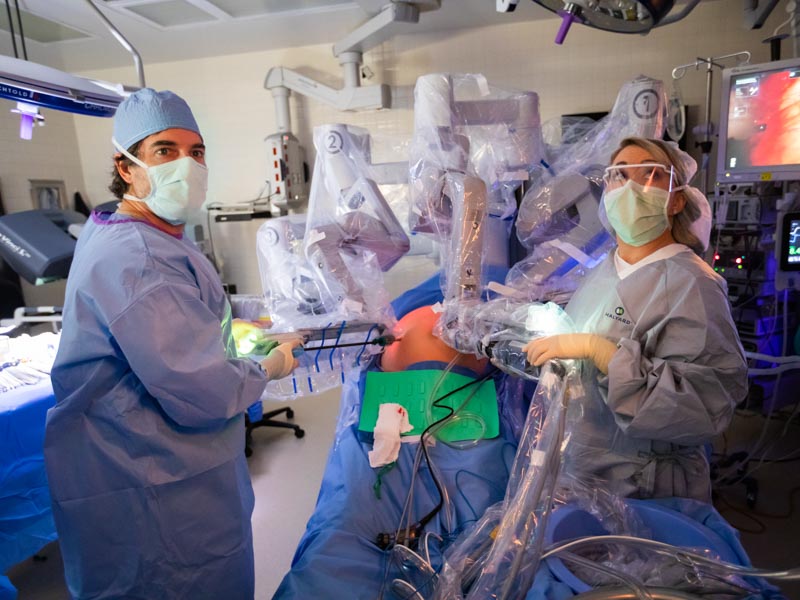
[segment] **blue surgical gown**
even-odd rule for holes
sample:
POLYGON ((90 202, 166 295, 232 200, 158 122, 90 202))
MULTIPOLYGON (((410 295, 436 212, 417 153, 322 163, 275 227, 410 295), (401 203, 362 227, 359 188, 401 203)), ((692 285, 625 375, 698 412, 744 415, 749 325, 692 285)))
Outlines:
POLYGON ((684 497, 710 502, 709 468, 703 445, 727 428, 736 405, 747 395, 747 369, 743 351, 729 309, 725 282, 704 262, 686 247, 675 254, 642 266, 622 279, 615 268, 614 252, 590 274, 565 307, 579 331, 598 334, 616 343, 618 348, 610 362, 608 376, 599 372, 590 361, 583 361, 583 386, 585 395, 575 399, 572 428, 565 467, 589 480, 597 479, 618 495, 640 497, 684 497))
POLYGON ((251 518, 254 499, 244 454, 244 410, 261 396, 267 380, 256 362, 236 357, 230 335, 230 309, 218 277, 209 261, 187 240, 170 235, 146 223, 111 213, 94 214, 80 236, 67 284, 62 339, 51 375, 57 403, 48 413, 45 438, 45 460, 69 591, 75 599, 253 599, 254 575, 251 518))

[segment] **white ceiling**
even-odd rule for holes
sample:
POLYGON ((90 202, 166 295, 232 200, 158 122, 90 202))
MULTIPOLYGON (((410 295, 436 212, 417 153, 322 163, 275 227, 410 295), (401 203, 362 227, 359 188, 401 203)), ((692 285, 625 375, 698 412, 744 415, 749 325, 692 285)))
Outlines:
MULTIPOLYGON (((140 53, 145 66, 151 63, 326 43, 333 44, 366 20, 382 2, 372 0, 94 0, 96 4, 140 53), (153 2, 162 3, 158 17, 177 21, 184 12, 203 21, 177 26, 160 26, 143 18, 141 14, 154 14, 153 2), (243 16, 233 18, 217 7, 235 7, 243 16), (253 14, 270 10, 269 14, 253 14)), ((132 65, 132 58, 119 44, 85 0, 18 0, 20 9, 84 33, 87 37, 47 43, 26 40, 29 60, 71 72, 132 65)), ((519 21, 553 18, 553 14, 528 0, 521 0, 515 12, 502 14, 495 11, 495 0, 442 0, 440 10, 422 12, 419 23, 407 25, 409 33, 442 31, 519 21)), ((10 35, 0 30, 0 54, 14 56, 10 35)), ((0 0, 0 10, 5 11, 3 2, 12 0, 0 0)))

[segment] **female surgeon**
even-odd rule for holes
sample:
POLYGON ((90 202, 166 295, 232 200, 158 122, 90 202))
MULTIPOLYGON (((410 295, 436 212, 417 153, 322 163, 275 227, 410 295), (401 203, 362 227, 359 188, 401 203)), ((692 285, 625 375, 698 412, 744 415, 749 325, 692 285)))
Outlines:
POLYGON ((189 105, 173 92, 142 88, 120 103, 114 119, 112 141, 117 149, 112 192, 121 200, 115 212, 95 212, 80 236, 67 282, 61 342, 51 376, 57 404, 48 412, 44 456, 69 593, 74 599, 252 599, 254 595, 254 565, 251 520, 254 498, 244 453, 244 411, 260 397, 268 380, 288 375, 296 365, 292 353, 296 340, 278 346, 259 364, 236 355, 231 336, 230 306, 213 266, 183 234, 187 216, 206 199, 205 144, 189 105))
POLYGON ((600 484, 615 494, 645 498, 678 496, 710 502, 711 490, 708 461, 703 446, 729 425, 735 405, 747 395, 746 362, 730 312, 725 282, 697 255, 707 248, 712 218, 708 201, 697 189, 688 185, 697 168, 694 160, 675 146, 656 140, 629 138, 623 140, 604 176, 605 188, 600 209, 601 217, 616 236, 618 247, 587 276, 566 307, 579 333, 536 338, 525 346, 530 364, 539 365, 552 358, 582 359, 583 396, 574 400, 579 404, 564 464, 572 474, 600 484))

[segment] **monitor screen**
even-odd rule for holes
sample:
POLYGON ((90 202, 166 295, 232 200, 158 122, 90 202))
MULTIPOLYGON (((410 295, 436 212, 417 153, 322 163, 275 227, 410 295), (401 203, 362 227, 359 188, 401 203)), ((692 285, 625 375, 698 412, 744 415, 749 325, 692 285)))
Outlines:
POLYGON ((783 218, 781 237, 779 241, 780 253, 780 268, 784 271, 800 271, 800 212, 793 212, 785 214, 783 218))
POLYGON ((800 179, 800 60, 794 60, 752 65, 725 70, 723 80, 720 140, 720 150, 718 158, 719 182, 800 179))

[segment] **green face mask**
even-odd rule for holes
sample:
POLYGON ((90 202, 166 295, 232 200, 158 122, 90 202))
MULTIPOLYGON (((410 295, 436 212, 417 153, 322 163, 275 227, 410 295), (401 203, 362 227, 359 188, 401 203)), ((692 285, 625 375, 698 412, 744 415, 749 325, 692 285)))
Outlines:
POLYGON ((666 190, 652 186, 646 189, 641 185, 632 180, 628 180, 623 186, 604 192, 603 199, 604 206, 609 223, 621 240, 632 246, 642 246, 654 240, 664 233, 670 226, 667 210, 670 193, 666 190))

